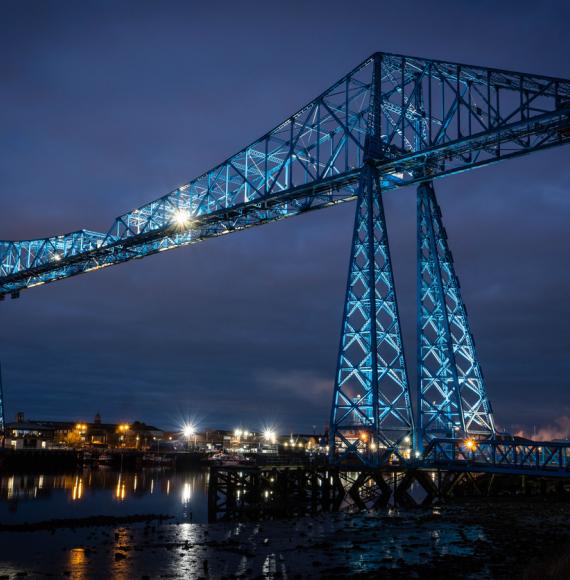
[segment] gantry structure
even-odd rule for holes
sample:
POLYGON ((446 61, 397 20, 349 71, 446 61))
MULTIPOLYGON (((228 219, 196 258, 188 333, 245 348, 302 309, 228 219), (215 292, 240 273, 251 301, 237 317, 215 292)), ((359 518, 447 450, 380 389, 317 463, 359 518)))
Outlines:
POLYGON ((3 444, 6 426, 5 419, 5 405, 3 388, 2 377, 2 368, 0 363, 0 437, 2 440, 2 444, 3 444))
MULTIPOLYGON (((355 200, 356 211, 330 422, 330 452, 332 461, 355 460, 367 465, 423 460, 462 461, 476 456, 483 461, 518 461, 523 456, 497 435, 493 414, 434 187, 436 179, 570 142, 570 80, 387 53, 375 53, 304 107, 257 140, 212 169, 162 197, 117 217, 107 232, 82 230, 42 239, 0 242, 0 297, 17 298, 22 290, 303 213, 355 200), (418 382, 413 403, 403 345, 383 201, 384 193, 412 185, 417 185, 417 356, 418 382)), ((556 455, 565 466, 569 452, 558 451, 540 460, 529 451, 525 460, 552 462, 556 455)))

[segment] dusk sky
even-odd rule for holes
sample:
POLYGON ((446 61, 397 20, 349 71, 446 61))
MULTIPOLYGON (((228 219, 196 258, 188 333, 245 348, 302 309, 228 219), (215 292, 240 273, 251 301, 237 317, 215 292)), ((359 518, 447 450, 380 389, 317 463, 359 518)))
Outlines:
MULTIPOLYGON (((116 216, 155 198, 211 168, 282 121, 376 50, 570 78, 570 4, 562 1, 345 2, 97 1, 1 0, 0 9, 0 239, 27 239, 83 229, 107 231, 116 216)), ((22 292, 21 299, 0 302, 0 351, 8 420, 21 410, 30 418, 91 420, 98 410, 105 421, 137 419, 172 429, 191 416, 204 426, 260 428, 266 422, 282 431, 323 429, 329 417, 355 204, 347 204, 22 292)), ((562 147, 437 181, 436 186, 496 419, 501 429, 566 428, 570 423, 570 148, 562 147)), ((385 194, 385 203, 411 381, 415 381, 415 187, 385 194)))

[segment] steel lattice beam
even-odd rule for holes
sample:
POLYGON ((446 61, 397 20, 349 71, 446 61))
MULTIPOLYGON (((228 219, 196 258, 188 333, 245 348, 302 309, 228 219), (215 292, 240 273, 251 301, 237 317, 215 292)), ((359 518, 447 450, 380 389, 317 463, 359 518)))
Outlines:
POLYGON ((107 232, 80 231, 43 239, 0 242, 0 296, 50 282, 209 238, 353 199, 364 158, 366 137, 373 143, 374 162, 380 174, 383 190, 395 189, 423 179, 440 177, 570 141, 570 80, 383 53, 376 53, 280 125, 216 167, 159 199, 119 216, 107 232))
POLYGON ((5 419, 5 404, 3 386, 2 378, 2 374, 1 363, 0 365, 0 438, 4 439, 6 426, 5 419))
POLYGON ((453 471, 461 471, 537 475, 569 478, 570 474, 570 447, 567 443, 545 442, 517 441, 513 439, 491 439, 479 441, 471 447, 467 447, 461 439, 432 439, 424 451, 424 462, 429 465, 453 471))

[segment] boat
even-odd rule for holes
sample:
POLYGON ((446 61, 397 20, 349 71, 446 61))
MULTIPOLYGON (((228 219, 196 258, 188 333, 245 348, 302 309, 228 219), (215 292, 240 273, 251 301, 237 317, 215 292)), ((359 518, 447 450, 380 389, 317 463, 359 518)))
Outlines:
POLYGON ((109 453, 103 453, 98 456, 97 461, 99 463, 105 464, 109 464, 113 462, 113 456, 109 453))

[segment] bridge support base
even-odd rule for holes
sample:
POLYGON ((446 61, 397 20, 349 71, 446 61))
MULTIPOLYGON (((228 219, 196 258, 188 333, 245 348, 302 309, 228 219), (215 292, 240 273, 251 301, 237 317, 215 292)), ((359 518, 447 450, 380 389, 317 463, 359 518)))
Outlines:
POLYGON ((355 512, 393 507, 411 508, 426 507, 461 498, 550 496, 570 500, 570 478, 484 473, 456 471, 423 467, 411 468, 396 465, 375 467, 306 466, 260 466, 256 467, 236 466, 213 467, 210 472, 208 512, 210 521, 240 519, 257 519, 265 517, 304 516, 333 511, 355 512))

